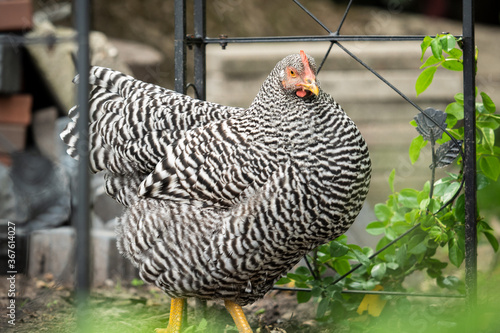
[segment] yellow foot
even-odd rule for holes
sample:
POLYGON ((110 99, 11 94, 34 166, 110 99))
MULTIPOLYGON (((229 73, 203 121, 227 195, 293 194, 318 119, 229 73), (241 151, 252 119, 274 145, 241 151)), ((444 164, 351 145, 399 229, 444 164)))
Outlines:
POLYGON ((185 304, 185 299, 179 298, 171 299, 170 317, 168 325, 166 329, 159 328, 155 329, 155 333, 179 333, 181 329, 182 321, 182 317, 185 304))
POLYGON ((228 300, 225 301, 225 306, 231 315, 240 333, 251 333, 253 332, 250 326, 240 305, 228 300))

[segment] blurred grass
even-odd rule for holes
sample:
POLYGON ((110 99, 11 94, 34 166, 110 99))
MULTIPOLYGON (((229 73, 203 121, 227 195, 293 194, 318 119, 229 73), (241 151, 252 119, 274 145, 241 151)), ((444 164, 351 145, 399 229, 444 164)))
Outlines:
MULTIPOLYGON (((283 318, 275 325, 289 333, 307 332, 312 333, 385 333, 389 332, 408 333, 454 333, 458 332, 485 333, 498 333, 500 326, 500 303, 498 299, 500 292, 500 264, 488 271, 478 273, 478 306, 472 313, 466 308, 464 299, 410 297, 384 297, 389 300, 380 317, 372 317, 365 314, 360 316, 355 313, 344 313, 328 323, 315 322, 313 318, 308 319, 309 326, 290 318, 283 318)), ((92 293, 90 300, 89 319, 92 328, 87 332, 106 333, 129 333, 136 332, 153 333, 156 328, 166 328, 169 317, 169 298, 162 293, 145 286, 130 288, 116 288, 100 290, 92 293)), ((67 297, 68 291, 54 290, 49 298, 43 300, 35 311, 25 311, 25 316, 20 316, 15 328, 15 332, 24 333, 31 332, 74 333, 77 329, 73 296, 67 297)), ((188 306, 188 318, 187 333, 202 332, 212 333, 228 332, 236 332, 232 319, 221 304, 217 303, 208 307, 203 315, 188 306)), ((260 332, 264 333, 273 332, 264 327, 269 323, 260 323, 252 314, 249 319, 253 328, 263 327, 260 332)), ((279 296, 275 295, 276 301, 280 303, 279 296)))

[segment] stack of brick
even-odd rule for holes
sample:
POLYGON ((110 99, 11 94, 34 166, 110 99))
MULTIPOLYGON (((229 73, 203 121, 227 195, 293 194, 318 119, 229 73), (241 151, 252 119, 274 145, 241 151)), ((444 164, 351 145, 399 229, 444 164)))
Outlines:
MULTIPOLYGON (((9 154, 15 151, 24 149, 26 141, 26 130, 31 121, 31 115, 32 97, 29 95, 24 95, 20 94, 23 85, 22 78, 22 53, 18 43, 12 42, 0 43, 0 162, 10 166, 11 160, 9 154)), ((4 35, 4 41, 14 40, 14 37, 19 36, 32 29, 32 6, 30 0, 0 0, 0 35, 4 35)))

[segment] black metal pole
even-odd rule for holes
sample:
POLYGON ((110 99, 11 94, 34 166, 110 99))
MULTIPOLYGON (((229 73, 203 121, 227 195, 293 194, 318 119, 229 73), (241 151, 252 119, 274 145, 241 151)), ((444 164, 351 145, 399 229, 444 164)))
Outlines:
POLYGON ((472 313, 477 303, 477 240, 476 217, 477 212, 476 181, 476 132, 475 109, 475 74, 476 70, 475 55, 474 20, 474 0, 463 0, 463 53, 464 69, 463 73, 464 83, 464 136, 465 158, 464 162, 465 192, 465 261, 466 303, 469 313, 472 313))
POLYGON ((88 163, 89 159, 88 142, 89 102, 88 104, 89 82, 89 4, 88 0, 77 0, 75 3, 75 17, 77 32, 78 49, 77 58, 77 70, 79 74, 79 83, 77 87, 77 102, 79 106, 79 119, 78 123, 79 139, 79 143, 77 147, 79 158, 78 171, 77 206, 75 226, 76 232, 76 288, 78 311, 77 323, 79 332, 89 332, 89 322, 87 314, 88 300, 90 285, 90 256, 89 199, 89 174, 88 163))
MULTIPOLYGON (((205 100, 206 98, 206 44, 203 42, 194 45, 194 86, 195 84, 198 99, 205 100)), ((204 40, 206 36, 206 0, 194 0, 194 32, 195 38, 200 38, 204 40)))
MULTIPOLYGON (((234 37, 216 38, 208 37, 204 39, 204 42, 208 44, 218 44, 241 43, 268 43, 291 42, 325 42, 348 41, 421 41, 426 35, 395 35, 391 36, 387 35, 336 35, 332 34, 330 35, 293 36, 275 36, 253 37, 234 37)), ((201 41, 195 39, 191 41, 194 43, 201 41)))
MULTIPOLYGON (((476 138, 475 103, 475 74, 476 70, 475 51, 474 28, 474 0, 463 0, 463 20, 464 74, 464 90, 465 146, 465 156, 464 160, 465 170, 464 174, 465 180, 465 212, 466 218, 465 235, 466 259, 465 257, 466 280, 466 301, 469 313, 474 314, 474 310, 477 304, 477 235, 476 220, 477 208, 476 185, 476 138)), ((373 73, 397 92, 399 93, 397 89, 388 83, 384 78, 380 76, 369 67, 355 57, 339 43, 336 44, 352 56, 373 73)), ((403 98, 420 110, 419 107, 400 93, 403 98)))
POLYGON ((175 19, 175 59, 174 63, 175 67, 175 90, 180 93, 185 93, 186 85, 186 45, 185 41, 186 35, 186 0, 175 0, 174 21, 175 19))

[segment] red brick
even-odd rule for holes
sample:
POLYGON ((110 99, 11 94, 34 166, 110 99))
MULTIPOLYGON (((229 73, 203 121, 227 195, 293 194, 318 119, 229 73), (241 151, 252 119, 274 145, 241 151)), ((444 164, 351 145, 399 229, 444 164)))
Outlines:
POLYGON ((33 25, 32 16, 33 12, 32 7, 31 0, 0 0, 0 31, 26 31, 31 29, 33 25))
POLYGON ((6 123, 27 125, 31 123, 31 119, 32 95, 12 95, 10 96, 4 96, 0 97, 0 123, 8 124, 6 123))

